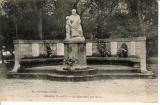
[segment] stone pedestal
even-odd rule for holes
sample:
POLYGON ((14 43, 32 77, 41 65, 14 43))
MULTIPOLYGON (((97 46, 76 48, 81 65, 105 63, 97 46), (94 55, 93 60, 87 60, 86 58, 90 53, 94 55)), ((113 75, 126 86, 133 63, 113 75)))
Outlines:
POLYGON ((86 42, 84 41, 80 42, 66 41, 64 43, 64 59, 73 58, 77 59, 78 61, 78 63, 74 64, 73 68, 74 67, 76 68, 79 67, 77 68, 81 67, 79 68, 84 67, 87 65, 86 62, 86 42))

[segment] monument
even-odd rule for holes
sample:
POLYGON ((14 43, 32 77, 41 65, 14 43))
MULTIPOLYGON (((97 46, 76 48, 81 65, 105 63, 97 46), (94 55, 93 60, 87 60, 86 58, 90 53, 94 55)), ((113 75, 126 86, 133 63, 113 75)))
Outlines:
POLYGON ((77 14, 75 9, 72 10, 72 15, 71 16, 67 16, 66 19, 66 37, 65 41, 68 42, 66 41, 71 42, 84 42, 85 40, 85 38, 84 38, 82 29, 80 16, 77 14))
POLYGON ((70 59, 77 59, 78 61, 75 65, 76 68, 81 68, 86 67, 86 44, 81 25, 81 20, 79 15, 77 14, 75 9, 72 10, 72 14, 71 16, 67 16, 66 19, 66 39, 64 41, 64 58, 65 60, 70 59))

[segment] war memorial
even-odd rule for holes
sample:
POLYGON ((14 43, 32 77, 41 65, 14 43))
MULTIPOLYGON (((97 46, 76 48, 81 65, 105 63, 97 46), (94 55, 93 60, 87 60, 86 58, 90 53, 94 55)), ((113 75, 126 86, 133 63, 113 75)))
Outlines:
POLYGON ((7 101, 14 102, 40 102, 38 103, 49 102, 59 102, 86 102, 99 103, 114 102, 154 103, 158 102, 158 19, 158 0, 0 0, 0 81, 0 101, 9 102, 7 101))
POLYGON ((15 56, 15 64, 13 70, 7 73, 7 79, 46 79, 56 81, 85 81, 107 79, 130 79, 134 78, 139 79, 144 79, 153 78, 154 75, 152 71, 148 71, 146 68, 146 37, 121 38, 96 39, 87 39, 83 36, 83 32, 81 24, 81 20, 75 9, 72 10, 72 15, 66 17, 66 38, 63 40, 14 40, 15 56), (44 57, 45 54, 49 57, 44 57), (104 51, 105 48, 108 52, 104 51), (108 56, 102 56, 106 54, 108 56), (99 49, 97 48, 99 45, 99 49))

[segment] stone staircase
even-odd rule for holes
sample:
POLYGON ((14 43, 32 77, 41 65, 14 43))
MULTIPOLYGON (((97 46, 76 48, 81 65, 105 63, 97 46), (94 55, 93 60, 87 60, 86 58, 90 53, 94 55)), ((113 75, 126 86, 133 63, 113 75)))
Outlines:
POLYGON ((27 68, 23 68, 19 69, 17 73, 11 72, 7 73, 7 78, 10 79, 14 79, 12 78, 19 79, 46 79, 56 81, 89 81, 94 80, 111 79, 150 79, 154 76, 152 72, 150 71, 145 72, 141 72, 140 68, 136 68, 127 66, 113 65, 88 65, 87 69, 72 70, 72 71, 67 70, 63 70, 63 66, 61 65, 57 66, 46 66, 27 68))

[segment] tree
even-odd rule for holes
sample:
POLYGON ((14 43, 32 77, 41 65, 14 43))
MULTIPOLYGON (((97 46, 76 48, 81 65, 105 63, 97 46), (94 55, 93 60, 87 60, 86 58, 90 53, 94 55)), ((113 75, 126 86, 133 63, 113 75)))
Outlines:
POLYGON ((0 54, 2 61, 3 64, 4 62, 4 58, 2 52, 3 52, 2 49, 4 38, 2 34, 2 28, 1 30, 2 25, 2 21, 4 20, 1 20, 2 14, 2 12, 0 12, 0 50, 1 56, 0 54))
MULTIPOLYGON (((10 0, 4 0, 3 4, 2 2, 2 7, 5 14, 4 15, 11 20, 15 24, 16 34, 16 38, 19 39, 42 39, 43 37, 42 27, 43 21, 43 17, 46 11, 46 0, 10 0), (21 30, 18 29, 21 28, 21 30)), ((50 0, 53 2, 54 2, 54 0, 50 0)))
MULTIPOLYGON (((15 0, 9 1, 11 0, 5 0, 2 6, 5 13, 6 18, 8 18, 12 21, 15 26, 16 38, 23 39, 46 39, 52 36, 55 38, 60 38, 60 39, 65 37, 65 16, 70 15, 71 9, 75 8, 79 11, 78 12, 81 17, 84 34, 87 38, 87 35, 92 34, 92 30, 96 27, 98 27, 98 34, 99 32, 98 38, 107 38, 111 36, 113 36, 113 31, 121 31, 122 34, 119 36, 125 37, 128 33, 132 35, 129 36, 131 36, 137 32, 137 35, 133 35, 136 36, 142 35, 146 34, 146 28, 151 27, 147 25, 147 21, 151 21, 150 19, 146 17, 150 17, 152 13, 153 15, 153 10, 157 10, 155 0, 149 1, 151 0, 64 0, 15 0), (120 20, 124 20, 124 19, 127 21, 120 22, 120 20), (131 24, 128 22, 137 23, 135 24, 131 24), (135 27, 140 27, 136 29, 135 27), (125 33, 126 35, 121 35, 125 33), (130 24, 130 26, 127 25, 130 24), (21 28, 21 30, 18 29, 21 28), (149 16, 147 15, 150 14, 149 16), (138 19, 139 21, 136 20, 138 19)), ((156 18, 152 18, 152 23, 156 18)))
POLYGON ((2 44, 4 39, 2 35, 0 35, 0 51, 1 55, 0 55, 2 59, 2 63, 4 63, 4 58, 2 53, 3 51, 2 44))
POLYGON ((43 2, 40 0, 36 0, 37 12, 38 28, 38 36, 42 41, 43 36, 42 35, 42 10, 43 2))

